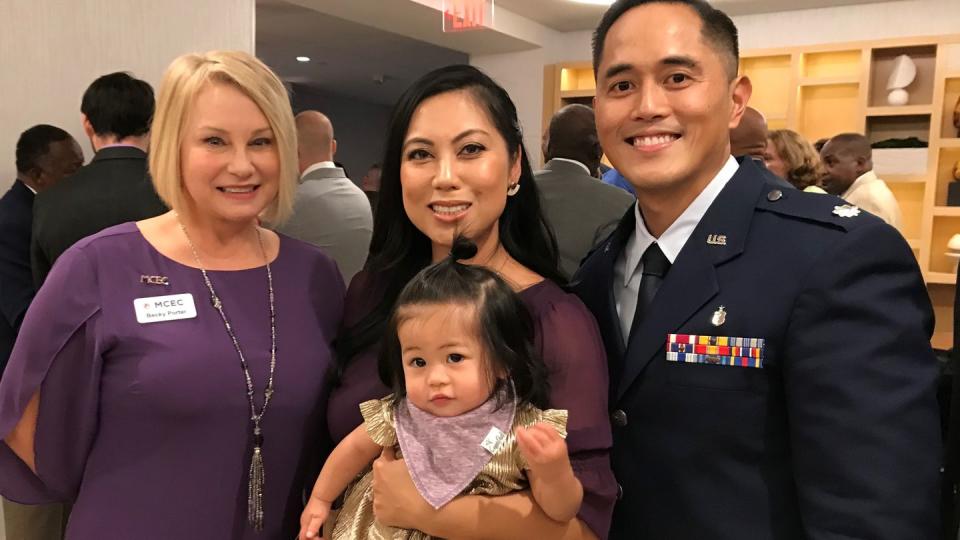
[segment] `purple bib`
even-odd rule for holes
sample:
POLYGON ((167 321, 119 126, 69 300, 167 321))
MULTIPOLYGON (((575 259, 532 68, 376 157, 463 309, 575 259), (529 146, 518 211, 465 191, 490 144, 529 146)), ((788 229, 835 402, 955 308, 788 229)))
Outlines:
POLYGON ((497 400, 493 397, 475 409, 455 417, 438 417, 418 408, 405 398, 396 408, 395 415, 397 437, 405 461, 414 483, 421 495, 435 508, 440 508, 454 498, 468 486, 492 458, 511 431, 517 404, 512 398, 496 411, 497 400))

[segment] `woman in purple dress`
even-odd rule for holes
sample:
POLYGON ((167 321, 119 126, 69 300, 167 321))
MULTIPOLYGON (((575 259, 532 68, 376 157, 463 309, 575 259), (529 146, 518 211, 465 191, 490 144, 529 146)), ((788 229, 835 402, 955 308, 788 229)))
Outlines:
POLYGON ((427 74, 409 88, 396 105, 389 130, 370 255, 365 270, 354 278, 346 295, 345 327, 337 341, 339 384, 332 391, 327 417, 331 437, 337 443, 362 422, 359 403, 390 393, 377 376, 377 346, 400 290, 420 269, 448 255, 454 237, 461 232, 478 244, 478 254, 467 263, 481 264, 499 273, 521 296, 534 317, 537 348, 548 369, 551 391, 549 407, 569 410, 568 444, 572 466, 585 491, 579 518, 563 524, 551 520, 536 505, 528 491, 499 497, 465 496, 437 510, 422 500, 402 462, 385 455, 374 465, 376 518, 386 525, 419 530, 436 537, 473 538, 606 538, 617 488, 607 459, 612 440, 607 412, 607 369, 604 351, 596 323, 579 299, 561 289, 556 243, 541 213, 538 193, 523 145, 515 107, 505 91, 485 75, 471 66, 450 66, 427 74))
POLYGON ((194 539, 291 538, 295 535, 303 485, 302 464, 314 450, 308 429, 326 413, 321 398, 332 355, 330 343, 341 321, 344 287, 335 264, 315 248, 260 227, 257 219, 277 222, 290 212, 297 174, 293 116, 283 84, 264 64, 246 53, 187 54, 174 61, 163 79, 153 126, 150 168, 157 192, 173 211, 153 219, 114 226, 79 242, 61 257, 28 312, 0 389, 0 493, 20 503, 73 501, 67 539, 194 539))

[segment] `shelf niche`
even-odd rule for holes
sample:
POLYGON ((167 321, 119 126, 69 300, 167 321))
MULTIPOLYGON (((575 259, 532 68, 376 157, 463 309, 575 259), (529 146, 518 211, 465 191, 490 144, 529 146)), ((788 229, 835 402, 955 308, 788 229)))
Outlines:
POLYGON ((888 92, 886 88, 887 82, 893 70, 895 58, 902 54, 908 55, 913 61, 917 68, 917 75, 915 79, 906 89, 909 94, 907 105, 932 105, 935 81, 936 45, 926 46, 901 47, 873 49, 870 73, 870 88, 868 106, 873 107, 889 106, 887 99, 888 92))
MULTIPOLYGON (((871 144, 893 138, 903 138, 914 137, 929 144, 930 115, 907 115, 905 116, 880 116, 867 118, 866 135, 871 144)), ((929 148, 893 148, 889 149, 873 148, 874 170, 882 177, 886 175, 897 175, 920 176, 925 175, 928 169, 929 155, 929 148)))
POLYGON ((812 142, 822 138, 827 138, 844 132, 860 132, 862 128, 861 117, 859 113, 859 97, 857 84, 835 84, 800 87, 799 118, 798 132, 812 142))
POLYGON ((783 97, 790 94, 791 88, 791 55, 787 55, 748 57, 741 59, 741 74, 748 76, 752 83, 754 89, 748 104, 763 113, 768 119, 769 129, 777 129, 781 127, 786 127, 787 109, 787 104, 783 97), (770 119, 783 119, 781 123, 774 122, 770 124, 770 119))
POLYGON ((930 248, 930 252, 929 271, 938 273, 956 274, 956 260, 946 255, 948 242, 953 235, 960 233, 960 217, 933 216, 933 225, 932 238, 930 248))
POLYGON ((803 64, 802 71, 802 77, 812 79, 825 79, 846 77, 858 78, 861 71, 860 63, 862 54, 860 50, 847 50, 845 51, 834 51, 803 54, 802 59, 803 64))
MULTIPOLYGON (((917 239, 921 238, 922 222, 922 212, 925 184, 914 182, 887 182, 897 201, 901 211, 902 219, 900 231, 906 239, 917 239)), ((913 246, 916 253, 918 246, 913 246)))
POLYGON ((953 118, 954 110, 960 97, 960 76, 956 77, 946 78, 945 83, 943 109, 941 131, 940 136, 944 139, 951 139, 960 140, 958 136, 958 130, 953 123, 953 118))
MULTIPOLYGON (((960 160, 960 148, 940 148, 937 163, 936 190, 935 205, 939 207, 943 207, 947 206, 947 201, 948 187, 954 180, 952 174, 953 168, 960 160)), ((954 207, 959 209, 960 207, 954 207)))

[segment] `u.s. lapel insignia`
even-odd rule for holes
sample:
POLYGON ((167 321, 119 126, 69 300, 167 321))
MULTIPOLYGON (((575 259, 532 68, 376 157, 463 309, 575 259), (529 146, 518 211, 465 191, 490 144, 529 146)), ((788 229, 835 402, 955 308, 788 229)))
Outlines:
POLYGON ((710 234, 707 238, 707 244, 710 245, 725 246, 727 241, 726 235, 716 234, 710 234))
POLYGON ((140 282, 145 284, 156 285, 169 286, 169 280, 167 276, 147 275, 140 275, 140 282))
POLYGON ((724 306, 720 306, 713 314, 711 318, 711 324, 716 327, 722 326, 725 322, 726 318, 726 312, 724 306))
POLYGON ((852 205, 848 204, 841 205, 835 206, 832 213, 840 217, 849 218, 855 217, 859 215, 861 211, 857 206, 852 205))

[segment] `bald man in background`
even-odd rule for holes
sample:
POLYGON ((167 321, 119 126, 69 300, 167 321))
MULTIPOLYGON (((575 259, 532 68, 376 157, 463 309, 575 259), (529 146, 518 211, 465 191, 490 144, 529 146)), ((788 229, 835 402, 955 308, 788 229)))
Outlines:
POLYGON ((295 200, 293 216, 278 230, 286 235, 305 241, 320 248, 336 261, 345 282, 349 283, 350 279, 362 268, 368 254, 373 222, 370 204, 364 192, 345 175, 344 170, 332 163, 337 147, 332 124, 326 116, 318 111, 308 110, 300 113, 295 117, 298 139, 298 149, 300 180, 295 200))
POLYGON ((868 140, 865 136, 854 133, 846 133, 835 136, 825 143, 821 151, 821 158, 826 171, 824 186, 828 193, 839 196, 848 202, 877 216, 899 230, 902 216, 898 202, 887 184, 873 172, 872 151, 868 140))
POLYGON ((556 236, 559 249, 562 269, 569 278, 578 269, 581 261, 593 247, 605 238, 614 228, 626 211, 633 206, 635 198, 624 190, 604 183, 597 178, 602 152, 598 140, 593 109, 584 105, 574 104, 562 108, 553 116, 543 141, 543 150, 546 161, 545 170, 536 172, 535 178, 546 217, 556 236))
POLYGON ((768 131, 766 119, 761 112, 748 106, 745 110, 738 126, 730 130, 731 154, 736 157, 747 156, 756 161, 762 163, 767 140, 768 131))

